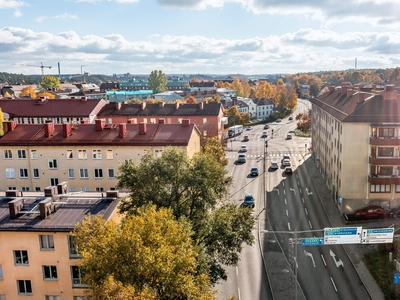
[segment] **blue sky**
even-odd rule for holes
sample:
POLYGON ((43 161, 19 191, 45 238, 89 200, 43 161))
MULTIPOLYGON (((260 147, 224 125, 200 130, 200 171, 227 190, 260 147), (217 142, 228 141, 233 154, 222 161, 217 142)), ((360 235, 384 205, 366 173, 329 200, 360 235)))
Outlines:
POLYGON ((25 65, 45 65, 53 68, 44 70, 45 74, 58 75, 57 64, 61 65, 61 73, 80 74, 81 70, 95 74, 111 74, 115 73, 148 74, 153 70, 160 70, 168 74, 226 74, 230 73, 251 74, 263 74, 309 72, 324 70, 344 70, 353 68, 357 56, 357 68, 392 68, 400 65, 400 0, 349 0, 345 1, 323 0, 95 0, 0 0, 0 72, 31 74, 41 74, 40 68, 25 65))

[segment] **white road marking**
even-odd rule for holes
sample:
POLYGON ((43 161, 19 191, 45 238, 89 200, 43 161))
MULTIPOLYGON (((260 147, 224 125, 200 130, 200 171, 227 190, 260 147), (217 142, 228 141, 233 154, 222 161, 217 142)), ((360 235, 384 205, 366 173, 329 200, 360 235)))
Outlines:
POLYGON ((298 268, 297 258, 298 257, 294 256, 294 260, 296 264, 296 268, 298 268))
POLYGON ((310 221, 308 221, 309 225, 311 229, 313 228, 310 221))
POLYGON ((236 265, 236 273, 238 276, 238 267, 236 265))
POLYGON ((290 191, 293 191, 296 196, 296 192, 295 189, 291 188, 290 187, 290 191))
POLYGON ((286 208, 286 214, 288 217, 288 210, 286 208))
POLYGON ((342 266, 343 268, 344 266, 343 262, 339 259, 340 260, 336 261, 336 256, 332 250, 330 250, 330 255, 333 259, 335 263, 336 267, 342 266))
POLYGON ((305 203, 305 201, 303 197, 302 198, 302 202, 305 203))
POLYGON ((288 221, 288 226, 289 232, 291 230, 290 223, 288 221))
POLYGON ((240 292, 240 288, 238 286, 238 299, 240 300, 241 298, 240 292))
POLYGON ((308 215, 308 211, 306 207, 304 210, 305 210, 306 215, 308 215))
POLYGON ((302 195, 302 190, 300 188, 299 190, 302 195))
POLYGON ((285 190, 283 190, 284 195, 285 194, 285 190))
POLYGON ((314 267, 316 267, 314 259, 312 253, 308 252, 305 250, 304 249, 304 253, 305 255, 310 257, 312 261, 314 267))
POLYGON ((285 205, 287 205, 287 199, 285 197, 284 202, 285 200, 285 205))
POLYGON ((330 277, 332 284, 336 292, 337 292, 337 290, 336 286, 332 277, 330 277))
POLYGON ((298 183, 297 181, 298 185, 300 185, 299 180, 298 183))
POLYGON ((327 265, 325 260, 323 254, 321 254, 321 258, 326 268, 327 265))

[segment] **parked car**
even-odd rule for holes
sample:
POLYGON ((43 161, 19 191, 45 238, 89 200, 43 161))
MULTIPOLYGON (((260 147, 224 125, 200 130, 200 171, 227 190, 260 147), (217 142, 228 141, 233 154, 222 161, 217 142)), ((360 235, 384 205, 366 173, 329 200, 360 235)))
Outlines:
POLYGON ((259 171, 257 167, 253 167, 252 169, 251 167, 250 175, 253 176, 258 176, 259 175, 259 171))
POLYGON ((245 135, 243 139, 244 143, 245 142, 249 141, 249 136, 245 135))
POLYGON ((293 120, 293 117, 289 117, 288 120, 291 121, 293 120))
POLYGON ((286 166, 284 172, 286 174, 292 174, 293 172, 292 167, 290 166, 286 166))
POLYGON ((245 163, 246 161, 246 155, 244 154, 239 154, 237 162, 240 163, 245 163))
POLYGON ((291 166, 291 164, 290 159, 285 159, 282 161, 282 165, 285 166, 291 166))
POLYGON ((262 133, 261 137, 264 138, 268 137, 268 133, 266 131, 262 132, 262 133))
POLYGON ((355 217, 360 219, 373 218, 383 218, 386 216, 386 212, 385 211, 381 206, 375 205, 371 205, 364 208, 356 210, 354 214, 355 217))
POLYGON ((272 161, 271 164, 270 168, 273 169, 279 169, 279 167, 278 162, 274 161, 272 161))
POLYGON ((239 151, 240 152, 247 152, 247 146, 246 145, 242 145, 239 151))
POLYGON ((292 135, 291 134, 287 134, 287 138, 285 139, 292 139, 292 135))
POLYGON ((264 129, 269 129, 271 127, 267 124, 265 124, 264 127, 264 129))
POLYGON ((281 122, 281 119, 279 118, 277 119, 276 120, 277 123, 281 122))
POLYGON ((249 131, 253 129, 253 127, 252 126, 248 126, 246 130, 249 131))
POLYGON ((253 195, 254 194, 248 193, 245 196, 244 201, 241 206, 242 207, 247 207, 254 208, 255 206, 255 201, 253 195))

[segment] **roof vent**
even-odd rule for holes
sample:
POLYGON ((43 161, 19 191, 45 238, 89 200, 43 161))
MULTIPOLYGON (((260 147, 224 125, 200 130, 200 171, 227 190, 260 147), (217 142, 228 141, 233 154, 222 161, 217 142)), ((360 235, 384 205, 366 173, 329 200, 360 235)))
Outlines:
POLYGON ((9 202, 9 209, 10 217, 12 218, 16 218, 19 212, 22 210, 23 206, 23 202, 22 198, 18 198, 20 199, 15 199, 9 202))
POLYGON ((44 189, 44 196, 47 197, 52 197, 56 195, 57 195, 57 186, 49 186, 44 189))
POLYGON ((54 204, 52 200, 52 198, 47 198, 39 203, 39 206, 40 216, 42 219, 46 219, 51 213, 56 211, 55 205, 54 204))
POLYGON ((118 198, 119 196, 119 191, 115 190, 110 190, 106 191, 106 197, 111 198, 118 198))
POLYGON ((62 181, 64 182, 60 182, 57 186, 57 190, 58 194, 62 195, 63 194, 68 194, 69 190, 68 186, 68 182, 66 181, 62 181))

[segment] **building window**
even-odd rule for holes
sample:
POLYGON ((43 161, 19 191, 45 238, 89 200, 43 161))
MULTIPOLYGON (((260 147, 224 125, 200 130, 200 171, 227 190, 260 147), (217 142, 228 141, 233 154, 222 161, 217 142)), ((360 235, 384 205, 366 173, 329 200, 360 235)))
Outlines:
POLYGON ((379 168, 379 175, 392 175, 393 171, 393 167, 389 166, 382 166, 380 167, 379 168))
POLYGON ((392 157, 394 153, 394 148, 392 147, 379 147, 378 150, 378 156, 385 156, 392 157))
POLYGON ((39 169, 35 168, 33 169, 32 170, 32 174, 33 178, 39 178, 40 176, 39 169))
POLYGON ((83 187, 82 186, 81 191, 86 192, 90 192, 90 188, 88 187, 83 187))
POLYGON ((379 128, 379 136, 382 137, 394 137, 394 128, 379 128))
POLYGON ((95 149, 96 150, 92 150, 92 158, 95 159, 102 159, 102 155, 101 150, 95 149))
POLYGON ((29 280, 17 280, 18 294, 21 295, 30 295, 32 294, 32 290, 31 281, 29 280))
POLYGON ((5 149, 7 150, 3 150, 4 159, 12 159, 12 151, 9 149, 5 149))
POLYGON ((81 257, 77 250, 76 245, 74 239, 75 238, 71 235, 68 236, 69 255, 70 258, 79 258, 81 257))
POLYGON ((103 192, 104 190, 104 188, 102 187, 96 187, 96 192, 103 192))
MULTIPOLYGON (((3 275, 2 266, 0 263, 0 280, 3 280, 4 279, 3 275)), ((1 300, 1 297, 0 299, 1 300)))
POLYGON ((14 186, 10 186, 6 189, 11 190, 16 190, 16 187, 14 186))
POLYGON ((22 188, 21 186, 21 191, 24 192, 29 192, 29 187, 25 186, 24 186, 22 188))
POLYGON ((26 150, 22 149, 23 150, 18 150, 18 159, 26 159, 26 150))
POLYGON ((46 295, 45 298, 45 300, 60 300, 60 296, 56 295, 46 295))
POLYGON ((388 185, 381 184, 380 186, 379 184, 377 185, 371 184, 370 187, 370 192, 373 193, 390 193, 390 184, 388 185))
POLYGON ((23 169, 19 169, 20 178, 28 178, 28 170, 24 168, 23 169))
POLYGON ((82 284, 81 279, 81 271, 79 267, 77 266, 71 266, 71 273, 72 283, 72 287, 76 288, 77 287, 86 287, 86 285, 82 284))
POLYGON ((5 169, 6 173, 6 178, 15 178, 15 173, 14 168, 7 168, 5 169))
POLYGON ((73 150, 66 150, 66 155, 67 159, 73 159, 73 150))
POLYGON ((29 265, 28 256, 27 250, 14 250, 14 259, 15 265, 29 265))
POLYGON ((88 178, 88 169, 80 169, 80 178, 88 178))
POLYGON ((396 185, 396 191, 395 189, 396 193, 400 193, 400 185, 396 185))
POLYGON ((73 296, 73 300, 87 300, 87 296, 73 296))
POLYGON ((102 169, 94 169, 94 178, 103 178, 103 174, 102 169))
POLYGON ((204 130, 203 132, 203 136, 206 137, 207 137, 207 130, 204 130))
POLYGON ((150 118, 150 124, 156 124, 156 118, 150 118))
POLYGON ((75 178, 75 176, 74 169, 68 169, 68 178, 75 178))
POLYGON ((107 159, 113 159, 113 150, 107 150, 107 159))
POLYGON ((54 242, 53 235, 39 235, 40 247, 41 250, 54 250, 54 242))
POLYGON ((54 280, 58 278, 57 275, 57 270, 56 266, 43 266, 43 276, 44 280, 54 280))
POLYGON ((115 178, 114 169, 108 169, 108 178, 115 178))
POLYGON ((37 192, 41 191, 41 188, 39 187, 35 187, 35 191, 37 192))
POLYGON ((38 155, 37 150, 30 150, 31 155, 31 159, 38 159, 38 155))
POLYGON ((155 149, 157 150, 154 150, 154 156, 157 158, 162 157, 163 150, 159 149, 155 149))
POLYGON ((58 179, 59 178, 50 178, 50 185, 53 186, 57 186, 59 182, 58 179))
POLYGON ((143 118, 143 123, 147 124, 147 118, 143 118))
POLYGON ((48 163, 49 169, 57 169, 57 160, 55 159, 51 159, 47 161, 49 162, 48 163))
POLYGON ((207 118, 203 118, 203 124, 207 124, 207 118))
POLYGON ((85 150, 78 150, 78 159, 87 159, 87 151, 85 150))
POLYGON ((178 118, 178 124, 182 124, 182 118, 178 118))

